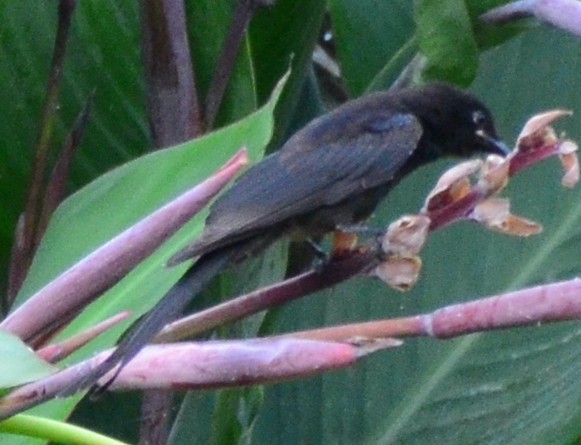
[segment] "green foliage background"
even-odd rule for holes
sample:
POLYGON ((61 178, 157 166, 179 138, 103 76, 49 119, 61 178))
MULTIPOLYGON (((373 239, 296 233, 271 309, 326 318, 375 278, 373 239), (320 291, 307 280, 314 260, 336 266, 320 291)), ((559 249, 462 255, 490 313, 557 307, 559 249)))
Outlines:
MULTIPOLYGON (((426 339, 410 340, 401 348, 377 354, 351 369, 308 380, 236 391, 194 393, 187 396, 176 417, 171 443, 235 443, 408 444, 439 443, 462 444, 561 444, 578 442, 581 433, 580 324, 565 323, 476 335, 444 342, 426 339)), ((321 101, 307 63, 326 7, 330 10, 344 82, 353 97, 390 84, 419 48, 430 58, 424 74, 467 84, 485 101, 495 114, 499 131, 510 144, 523 123, 532 113, 556 107, 581 111, 581 40, 552 28, 517 25, 497 30, 475 25, 474 16, 498 2, 461 1, 415 2, 406 1, 280 0, 274 8, 261 12, 252 24, 220 117, 221 124, 244 117, 264 103, 292 58, 293 74, 276 109, 275 145, 284 139, 286 127, 320 112, 321 101), (448 17, 454 17, 454 27, 445 26, 448 17)), ((581 191, 561 189, 557 162, 552 161, 524 172, 511 183, 509 191, 514 212, 543 223, 545 231, 532 239, 511 239, 465 223, 434 234, 423 257, 425 268, 420 284, 411 293, 399 294, 369 279, 358 279, 285 307, 275 318, 275 329, 281 331, 417 313, 449 303, 578 276, 581 229, 581 191)), ((132 2, 80 1, 75 17, 61 96, 61 116, 55 141, 61 141, 90 90, 97 89, 94 117, 73 169, 73 187, 79 188, 113 167, 147 153, 150 148, 141 76, 137 8, 132 2)), ((0 3, 0 213, 0 271, 6 270, 14 225, 22 206, 55 32, 56 2, 21 1, 0 3)), ((192 47, 200 85, 207 86, 231 10, 231 1, 187 1, 192 47)), ((139 413, 133 409, 134 398, 116 395, 81 407, 74 420, 107 433, 135 441, 139 413)), ((422 170, 402 183, 378 212, 374 223, 383 224, 406 212, 415 212, 446 161, 422 170)), ((67 227, 54 234, 45 261, 60 265, 72 242, 71 231, 79 231, 73 241, 80 244, 88 227, 67 227)), ((137 204, 112 201, 91 216, 108 231, 122 215, 132 215, 137 204)), ((267 257, 245 280, 268 281, 281 275, 267 257)), ((131 186, 147 188, 171 180, 144 170, 131 186)), ((581 125, 577 114, 556 126, 581 141, 581 125)), ((219 162, 200 155, 193 158, 204 172, 219 162)), ((42 270, 28 280, 40 286, 42 270)), ((11 437, 9 443, 33 443, 28 439, 11 437)), ((158 284, 151 297, 161 296, 164 285, 158 284)), ((234 280, 222 288, 236 288, 234 280)))

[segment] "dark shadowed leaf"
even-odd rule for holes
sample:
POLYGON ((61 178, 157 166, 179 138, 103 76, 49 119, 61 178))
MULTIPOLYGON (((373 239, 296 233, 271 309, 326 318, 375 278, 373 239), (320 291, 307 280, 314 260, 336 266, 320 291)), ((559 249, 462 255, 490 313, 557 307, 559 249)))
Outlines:
POLYGON ((386 88, 393 82, 401 70, 409 61, 417 49, 413 41, 414 30, 413 13, 413 2, 397 0, 391 0, 379 2, 370 0, 363 0, 356 2, 345 0, 330 0, 329 5, 334 33, 334 41, 337 46, 339 62, 347 89, 355 96, 361 95, 368 87, 372 80, 380 70, 389 71, 384 75, 390 79, 382 82, 382 87, 386 88), (409 45, 413 51, 405 50, 409 45))

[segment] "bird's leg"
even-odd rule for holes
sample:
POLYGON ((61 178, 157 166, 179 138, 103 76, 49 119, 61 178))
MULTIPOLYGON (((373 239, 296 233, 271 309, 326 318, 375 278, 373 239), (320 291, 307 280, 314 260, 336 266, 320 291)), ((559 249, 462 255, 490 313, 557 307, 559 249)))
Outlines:
POLYGON ((322 271, 322 270, 329 260, 330 258, 329 254, 321 247, 321 245, 314 240, 309 238, 305 241, 310 248, 315 257, 313 264, 313 268, 318 271, 322 271))
POLYGON ((344 257, 354 250, 357 244, 357 234, 348 232, 341 230, 335 230, 333 233, 332 252, 326 252, 317 242, 310 238, 306 240, 307 244, 311 249, 315 256, 314 267, 315 270, 322 271, 325 265, 332 260, 344 257))

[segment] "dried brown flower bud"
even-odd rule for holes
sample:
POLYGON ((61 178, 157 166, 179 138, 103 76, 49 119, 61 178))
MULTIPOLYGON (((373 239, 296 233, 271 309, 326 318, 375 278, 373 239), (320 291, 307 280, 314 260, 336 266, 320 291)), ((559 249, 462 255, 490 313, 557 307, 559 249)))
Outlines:
POLYGON ((395 254, 403 256, 413 256, 418 254, 421 250, 427 238, 430 224, 430 219, 424 215, 412 215, 410 216, 404 216, 390 224, 382 241, 382 250, 387 254, 395 254))
POLYGON ((486 195, 496 194, 506 187, 509 179, 509 173, 510 159, 501 157, 496 155, 491 155, 486 160, 481 170, 480 176, 478 184, 483 190, 486 195))
POLYGON ((468 194, 471 189, 471 185, 469 177, 477 172, 482 168, 483 162, 482 160, 477 159, 459 163, 448 170, 441 176, 436 185, 430 193, 423 208, 423 212, 429 212, 446 206, 457 201, 468 194))
POLYGON ((402 257, 398 255, 393 255, 386 261, 377 266, 374 271, 374 275, 376 276, 393 288, 400 291, 408 291, 415 285, 418 279, 422 264, 420 257, 402 257))
POLYGON ((490 198, 478 204, 470 215, 472 219, 483 225, 489 229, 508 235, 525 237, 537 234, 542 231, 542 226, 534 222, 511 214, 510 211, 510 203, 508 199, 494 198, 490 198))

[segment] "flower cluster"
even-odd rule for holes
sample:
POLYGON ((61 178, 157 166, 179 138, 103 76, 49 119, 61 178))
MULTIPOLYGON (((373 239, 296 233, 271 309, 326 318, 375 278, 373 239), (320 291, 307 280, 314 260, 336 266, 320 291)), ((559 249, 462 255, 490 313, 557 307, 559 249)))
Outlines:
POLYGON ((444 173, 428 196, 424 205, 418 215, 406 215, 391 224, 382 239, 381 249, 385 255, 384 260, 374 269, 374 274, 392 287, 403 291, 411 289, 418 280, 422 264, 419 254, 428 237, 429 232, 460 220, 472 220, 491 230, 514 236, 530 236, 541 232, 542 225, 510 213, 510 200, 498 196, 509 182, 510 177, 527 167, 551 156, 558 156, 564 169, 561 185, 572 188, 579 180, 579 166, 576 143, 562 136, 558 137, 555 131, 550 125, 554 120, 572 113, 561 110, 553 110, 533 116, 526 124, 517 139, 516 148, 505 158, 492 154, 485 160, 471 160, 458 164, 444 173))

